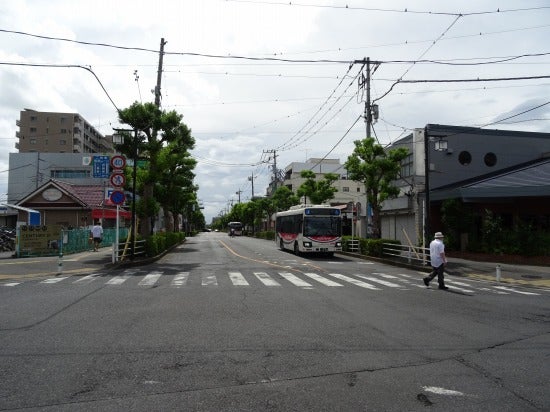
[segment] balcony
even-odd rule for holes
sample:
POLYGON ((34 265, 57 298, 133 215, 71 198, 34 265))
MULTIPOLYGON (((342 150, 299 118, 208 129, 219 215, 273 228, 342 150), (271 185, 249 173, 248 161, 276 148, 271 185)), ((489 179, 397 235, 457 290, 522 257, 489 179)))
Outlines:
POLYGON ((20 124, 20 120, 16 120, 16 126, 20 127, 21 123, 20 124))

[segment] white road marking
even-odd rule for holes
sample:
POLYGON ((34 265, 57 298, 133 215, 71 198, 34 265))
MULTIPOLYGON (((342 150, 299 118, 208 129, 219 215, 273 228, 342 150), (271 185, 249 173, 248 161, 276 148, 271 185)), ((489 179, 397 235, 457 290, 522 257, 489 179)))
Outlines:
POLYGON ((312 288, 312 285, 293 274, 288 272, 279 272, 279 276, 280 275, 287 280, 296 286, 303 288, 312 288))
POLYGON ((202 276, 202 286, 218 286, 218 284, 216 276, 213 274, 209 274, 203 273, 202 276))
POLYGON ((356 262, 360 265, 372 265, 375 263, 373 262, 356 262))
POLYGON ((243 275, 239 272, 229 272, 229 276, 231 281, 234 286, 249 286, 248 282, 243 275))
POLYGON ((13 287, 18 285, 22 283, 20 282, 13 282, 11 283, 4 283, 0 285, 8 287, 13 287))
POLYGON ((78 284, 88 284, 95 280, 98 276, 101 276, 98 274, 91 274, 83 277, 81 277, 73 282, 73 283, 78 284))
POLYGON ((171 283, 172 286, 176 287, 176 288, 185 286, 187 282, 189 276, 189 272, 178 272, 174 277, 174 278, 171 283))
POLYGON ((138 284, 138 286, 153 286, 158 280, 162 275, 162 272, 154 271, 145 276, 138 284))
POLYGON ((304 273, 304 275, 326 286, 333 287, 342 287, 343 285, 341 284, 325 278, 315 273, 304 273))
POLYGON ((402 286, 395 283, 390 282, 380 279, 370 276, 363 275, 359 274, 355 275, 363 279, 371 281, 377 283, 382 284, 382 285, 394 288, 401 288, 402 286))
POLYGON ((68 278, 69 277, 55 277, 57 278, 52 278, 44 280, 41 282, 39 283, 48 284, 54 284, 62 281, 68 278))
POLYGON ((108 285, 120 285, 130 278, 131 275, 125 274, 127 275, 122 275, 113 277, 112 279, 105 283, 108 285))
POLYGON ((263 272, 254 272, 254 274, 264 285, 269 286, 281 286, 278 282, 271 278, 267 273, 263 272))
POLYGON ((380 289, 372 285, 344 275, 340 274, 330 273, 329 275, 337 278, 338 279, 342 280, 360 287, 373 290, 380 290, 380 289))
POLYGON ((537 295, 535 296, 541 295, 537 293, 520 291, 512 288, 501 286, 494 286, 495 289, 497 289, 510 292, 515 293, 526 295, 537 295))
POLYGON ((484 291, 488 291, 497 294, 501 294, 508 295, 509 293, 507 292, 495 290, 488 288, 483 287, 485 288, 480 288, 480 290, 484 291))
POLYGON ((465 396, 465 394, 461 392, 453 390, 443 388, 439 387, 428 386, 424 386, 423 389, 424 390, 428 392, 430 392, 441 395, 452 396, 465 396))

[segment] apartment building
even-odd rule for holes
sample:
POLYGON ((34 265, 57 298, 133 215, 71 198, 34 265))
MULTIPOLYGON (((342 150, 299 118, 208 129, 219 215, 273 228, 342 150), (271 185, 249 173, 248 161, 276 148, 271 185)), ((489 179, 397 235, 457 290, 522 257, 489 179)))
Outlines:
POLYGON ((19 129, 16 133, 16 137, 20 140, 16 143, 16 149, 21 153, 35 152, 42 153, 94 153, 113 154, 114 150, 111 136, 105 137, 78 113, 43 112, 25 108, 20 114, 20 119, 15 122, 19 129))

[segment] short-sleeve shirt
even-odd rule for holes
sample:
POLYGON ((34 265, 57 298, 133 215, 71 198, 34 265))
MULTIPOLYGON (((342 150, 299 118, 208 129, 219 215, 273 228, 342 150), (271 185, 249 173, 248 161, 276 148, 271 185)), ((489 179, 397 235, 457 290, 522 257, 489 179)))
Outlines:
POLYGON ((101 226, 97 225, 92 227, 92 234, 93 238, 101 238, 103 233, 103 230, 101 226))
POLYGON ((445 249, 443 241, 439 239, 434 239, 430 244, 430 256, 431 266, 433 267, 437 267, 441 266, 444 262, 442 258, 441 257, 441 253, 444 253, 445 249))

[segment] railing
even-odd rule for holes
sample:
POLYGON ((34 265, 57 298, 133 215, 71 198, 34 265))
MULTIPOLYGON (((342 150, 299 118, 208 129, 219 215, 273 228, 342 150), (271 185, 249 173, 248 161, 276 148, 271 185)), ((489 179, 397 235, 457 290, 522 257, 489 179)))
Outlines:
POLYGON ((357 239, 349 239, 347 242, 347 247, 349 252, 359 253, 360 251, 360 241, 357 239))
MULTIPOLYGON (((123 241, 125 242, 113 243, 113 263, 117 262, 121 262, 132 258, 132 247, 130 241, 123 241)), ((134 243, 133 257, 142 257, 146 255, 146 240, 136 240, 134 243)))
POLYGON ((395 259, 405 261, 410 264, 414 263, 417 264, 425 265, 429 263, 429 248, 419 247, 407 245, 394 244, 388 243, 383 243, 383 256, 390 256, 395 259))

